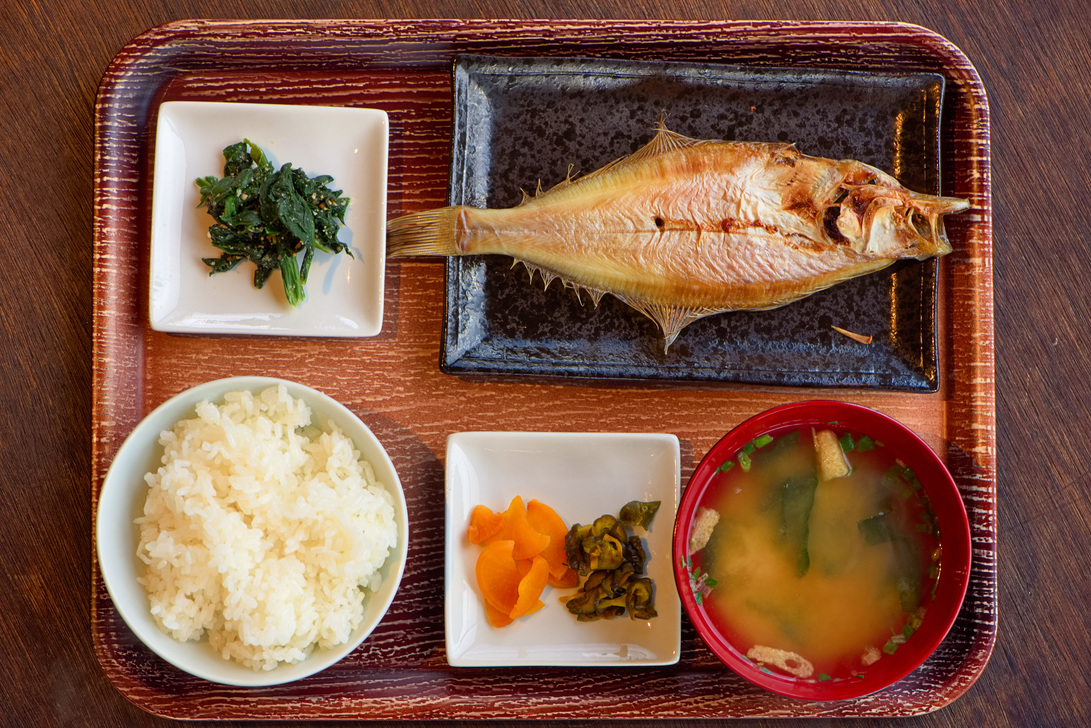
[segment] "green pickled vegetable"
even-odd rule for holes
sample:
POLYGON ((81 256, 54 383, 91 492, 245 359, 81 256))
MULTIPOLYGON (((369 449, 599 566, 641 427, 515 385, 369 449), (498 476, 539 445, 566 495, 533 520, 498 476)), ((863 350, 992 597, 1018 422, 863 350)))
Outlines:
POLYGON ((644 577, 632 581, 626 592, 626 608, 633 617, 639 619, 649 619, 657 615, 653 605, 653 586, 650 578, 644 577))
POLYGON ((619 533, 618 530, 619 522, 617 518, 611 515, 604 515, 592 522, 591 529, 591 536, 600 538, 606 535, 613 535, 621 540, 626 537, 623 531, 619 533))
POLYGON ((619 514, 619 520, 626 525, 633 526, 639 525, 646 530, 650 527, 652 521, 657 511, 661 504, 661 501, 646 502, 636 501, 631 501, 622 508, 619 514))
POLYGON ((657 615, 654 606, 654 585, 651 579, 642 576, 647 558, 647 553, 641 538, 628 532, 627 525, 649 524, 660 504, 656 502, 647 504, 634 501, 626 505, 617 518, 609 514, 601 516, 589 525, 573 524, 565 538, 565 548, 568 565, 585 578, 577 593, 565 601, 567 608, 580 621, 610 619, 626 613, 633 619, 649 619, 657 615))
POLYGON ((609 534, 605 534, 601 537, 585 539, 581 545, 587 556, 588 568, 595 571, 602 570, 612 570, 621 566, 625 561, 624 544, 609 534))
POLYGON ((222 251, 221 256, 203 258, 212 275, 231 270, 246 259, 255 265, 253 285, 260 290, 274 271, 280 270, 287 300, 294 308, 305 299, 305 286, 316 251, 334 254, 343 252, 353 257, 346 245, 337 239, 350 200, 327 186, 334 180, 327 174, 310 178, 303 170, 286 163, 276 170, 259 146, 246 139, 222 150, 225 160, 223 177, 206 176, 196 180, 200 195, 200 206, 206 208, 215 221, 209 230, 212 245, 222 251))

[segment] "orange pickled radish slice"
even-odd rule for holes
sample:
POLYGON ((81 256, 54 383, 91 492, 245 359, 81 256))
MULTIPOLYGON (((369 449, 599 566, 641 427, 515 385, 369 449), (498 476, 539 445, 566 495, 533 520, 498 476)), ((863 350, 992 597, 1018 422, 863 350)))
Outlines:
POLYGON ((578 587, 579 579, 577 572, 568 567, 563 543, 569 528, 552 508, 536 500, 526 503, 517 495, 504 512, 496 512, 483 505, 475 505, 466 534, 471 543, 483 546, 476 564, 476 579, 483 599, 488 622, 495 627, 502 627, 545 607, 541 597, 547 585, 565 588, 578 587))
POLYGON ((565 549, 565 538, 569 530, 563 519, 557 514, 555 510, 537 500, 531 500, 526 504, 527 521, 536 530, 549 536, 550 542, 540 554, 548 561, 551 579, 550 583, 575 581, 570 586, 578 585, 578 575, 568 567, 565 549), (572 572, 572 576, 568 576, 568 572, 572 572))
POLYGON ((540 598, 549 577, 549 566, 546 560, 540 556, 534 556, 529 568, 519 583, 518 588, 518 598, 515 605, 509 614, 513 620, 540 610, 544 605, 540 598))
POLYGON ((550 543, 550 537, 538 531, 528 522, 526 507, 522 498, 516 495, 502 515, 502 521, 499 531, 494 537, 498 540, 513 540, 515 545, 513 555, 515 559, 529 559, 541 553, 550 543))
POLYGON ((490 541, 500 530, 502 522, 502 513, 494 511, 483 505, 476 505, 472 513, 467 533, 470 543, 475 544, 484 544, 490 541))
POLYGON ((482 551, 476 563, 476 575, 479 588, 487 605, 504 615, 510 615, 519 599, 519 589, 523 576, 516 561, 513 557, 514 542, 510 540, 499 540, 488 544, 482 551))
POLYGON ((577 571, 566 566, 565 571, 560 577, 556 577, 551 573, 547 582, 549 586, 560 588, 573 588, 579 586, 579 575, 577 571))
POLYGON ((484 605, 488 622, 494 627, 503 627, 509 625, 514 621, 509 615, 504 613, 485 602, 484 605))

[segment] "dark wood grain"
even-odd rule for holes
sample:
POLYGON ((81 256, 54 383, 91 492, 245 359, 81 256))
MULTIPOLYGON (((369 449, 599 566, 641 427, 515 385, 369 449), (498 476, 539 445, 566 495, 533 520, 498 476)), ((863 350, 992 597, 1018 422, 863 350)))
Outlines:
MULTIPOLYGON (((1086 500, 1091 462, 1083 439, 1091 403, 1083 362, 1091 344, 1086 312, 1091 304, 1082 199, 1091 179, 1085 159, 1091 110, 1086 79, 1090 64, 1082 2, 1065 0, 1037 3, 894 1, 879 7, 848 2, 632 3, 548 3, 528 9, 507 1, 488 5, 348 2, 328 6, 287 0, 91 4, 60 0, 50 3, 6 3, 0 11, 0 137, 3 141, 0 218, 11 248, 0 293, 4 348, 2 376, 4 415, 0 422, 4 527, 0 532, 0 613, 7 640, 0 671, 4 725, 157 725, 165 722, 133 705, 114 687, 96 656, 89 605, 92 593, 92 372, 103 363, 93 354, 92 301, 125 293, 95 286, 93 275, 94 99, 109 60, 135 36, 166 21, 194 17, 283 18, 426 17, 725 18, 906 21, 923 25, 947 37, 973 61, 988 93, 991 122, 994 226, 992 268, 995 296, 996 447, 996 514, 999 634, 987 667, 965 694, 935 714, 885 724, 956 726, 1065 726, 1091 723, 1091 690, 1085 666, 1091 658, 1085 606, 1091 601, 1085 554, 1091 549, 1091 511, 1086 500)), ((351 407, 377 417, 415 479, 437 478, 441 439, 455 419, 438 406, 410 417, 411 403, 392 394, 373 406, 371 394, 347 396, 351 407), (418 428, 410 438, 398 424, 408 419, 418 428)), ((421 307, 438 305, 439 291, 406 280, 437 275, 424 264, 400 264, 394 278, 399 302, 391 306, 386 324, 415 351, 414 372, 433 366, 439 331, 407 316, 421 307)), ((118 399, 134 410, 167 394, 171 384, 143 380, 114 382, 118 399)), ((603 402, 630 391, 606 389, 584 398, 558 386, 575 421, 590 422, 603 402)), ((510 407, 518 386, 463 385, 485 407, 510 407)), ((659 429, 663 419, 651 408, 639 418, 602 421, 602 428, 659 429)), ((675 400, 661 393, 649 398, 671 418, 701 398, 692 392, 675 400)), ((455 386, 417 374, 402 385, 448 396, 455 386)), ((243 351, 240 366, 228 373, 264 372, 263 356, 243 351)), ((488 426, 489 416, 468 414, 456 421, 467 429, 488 426)), ((178 352, 153 340, 148 345, 166 366, 178 352)), ((712 443, 708 433, 688 443, 690 458, 712 443)), ((421 726, 414 701, 404 705, 405 721, 421 726)), ((742 412, 719 405, 715 414, 731 419, 742 412)), ((449 688, 472 697, 472 680, 449 688)), ((975 352, 959 349, 950 354, 974 361, 975 352)), ((690 725, 694 722, 668 718, 655 724, 690 725)), ((436 575, 426 570, 416 577, 423 585, 436 575)), ((834 722, 804 718, 799 725, 834 722)))

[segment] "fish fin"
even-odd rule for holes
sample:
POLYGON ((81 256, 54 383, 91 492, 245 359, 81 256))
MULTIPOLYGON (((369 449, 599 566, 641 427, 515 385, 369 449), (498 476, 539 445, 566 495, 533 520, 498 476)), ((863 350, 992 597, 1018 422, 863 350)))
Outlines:
POLYGON ((588 293, 592 300, 595 306, 597 307, 602 298, 605 294, 605 292, 601 290, 587 287, 582 287, 584 291, 588 293))
POLYGON ((543 290, 547 289, 554 279, 557 278, 557 274, 547 269, 520 259, 513 259, 512 265, 513 269, 518 264, 522 263, 528 272, 530 281, 532 282, 536 273, 542 277, 543 283, 543 290))
MULTIPOLYGON (((524 205, 542 196, 545 192, 543 188, 541 180, 539 179, 536 186, 535 192, 531 194, 524 189, 520 190, 522 196, 520 201, 515 207, 524 205)), ((567 178, 549 191, 562 187, 571 181, 572 171, 572 165, 569 165, 567 178)))
MULTIPOLYGON (((614 294, 622 302, 649 318, 658 325, 664 335, 664 353, 677 337, 680 331, 692 322, 709 315, 724 313, 727 309, 714 309, 698 307, 680 307, 649 303, 614 294)), ((545 289, 555 280, 559 280, 565 287, 573 290, 578 300, 583 304, 583 296, 587 295, 597 307, 606 291, 574 282, 549 269, 521 259, 513 259, 512 267, 520 263, 527 269, 532 282, 535 274, 541 275, 545 289)))
MULTIPOLYGON (((578 182, 582 182, 584 178, 574 178, 573 173, 574 165, 570 164, 567 170, 566 178, 552 187, 548 190, 543 190, 540 179, 539 181, 536 192, 531 199, 536 199, 554 193, 558 192, 578 182)), ((587 175, 588 178, 594 175, 587 175)))
POLYGON ((659 120, 656 126, 656 134, 646 145, 628 157, 623 161, 630 162, 638 161, 651 157, 681 149, 710 143, 710 141, 692 138, 670 130, 665 125, 663 121, 659 120))
POLYGON ((578 300, 583 304, 583 294, 587 295, 596 307, 606 292, 602 290, 589 287, 572 281, 551 270, 520 259, 513 259, 512 267, 521 263, 528 271, 532 282, 535 274, 539 275, 543 278, 544 289, 548 289, 549 285, 555 280, 560 280, 565 287, 573 290, 578 300))
POLYGON ((462 254, 455 240, 455 234, 457 222, 463 208, 455 206, 427 210, 413 213, 389 221, 386 234, 387 256, 392 257, 427 255, 453 256, 462 254))
POLYGON ((689 147, 713 143, 711 140, 702 140, 689 137, 669 130, 661 121, 657 123, 655 136, 645 145, 628 156, 620 158, 589 174, 574 181, 582 182, 609 171, 615 171, 620 168, 638 163, 650 158, 689 147))
POLYGON ((681 307, 636 301, 618 296, 623 302, 649 318, 659 326, 664 336, 664 351, 665 353, 683 328, 701 318, 707 316, 726 312, 727 309, 714 309, 699 307, 681 307))
POLYGON ((583 304, 583 295, 586 294, 591 300, 594 306, 597 307, 602 298, 605 294, 605 291, 589 287, 561 278, 565 287, 572 289, 580 303, 583 304))
POLYGON ((543 192, 540 187, 532 199, 537 199, 561 192, 567 188, 590 183, 597 178, 608 173, 614 172, 621 168, 661 154, 692 146, 714 143, 714 140, 702 140, 691 138, 667 129, 660 120, 657 124, 655 135, 647 144, 628 156, 622 157, 606 164, 600 168, 581 177, 573 177, 573 166, 569 165, 566 178, 549 189, 543 192))

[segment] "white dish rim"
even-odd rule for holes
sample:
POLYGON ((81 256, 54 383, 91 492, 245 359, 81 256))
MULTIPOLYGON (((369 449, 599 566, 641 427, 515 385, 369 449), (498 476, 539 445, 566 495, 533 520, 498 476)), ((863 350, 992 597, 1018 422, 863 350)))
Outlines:
POLYGON ((512 432, 480 431, 452 433, 447 439, 445 472, 446 530, 445 579, 445 638, 448 664, 457 667, 550 666, 639 667, 677 664, 681 647, 681 605, 674 582, 670 551, 674 518, 681 495, 679 438, 667 433, 512 432), (570 519, 586 523, 604 513, 617 511, 629 500, 662 500, 650 531, 635 530, 649 545, 648 571, 655 581, 657 617, 643 622, 625 617, 586 623, 577 622, 556 599, 559 595, 576 591, 548 588, 542 598, 546 605, 542 610, 499 630, 488 625, 474 581, 471 560, 475 549, 465 537, 470 512, 482 493, 469 493, 454 472, 466 448, 490 449, 493 454, 517 448, 522 458, 534 447, 572 446, 576 442, 584 450, 580 457, 599 457, 610 447, 624 446, 607 458, 616 472, 621 452, 631 456, 633 448, 648 447, 670 459, 660 467, 671 474, 650 491, 646 489, 603 493, 600 499, 590 498, 585 506, 569 507, 556 495, 519 492, 519 486, 492 489, 490 506, 497 511, 507 507, 511 494, 539 500, 554 508, 571 525, 570 519), (505 645, 493 651, 488 641, 490 634, 505 645), (605 630, 610 636, 597 642, 588 638, 605 630))
POLYGON ((385 292, 385 239, 390 120, 384 110, 373 108, 219 101, 178 101, 160 103, 155 138, 147 304, 150 328, 169 333, 344 337, 372 337, 381 333, 385 292), (264 150, 276 166, 288 162, 312 175, 331 174, 331 188, 341 189, 350 201, 340 236, 354 256, 316 254, 306 289, 306 300, 295 309, 286 302, 279 273, 274 273, 261 291, 252 287, 253 265, 245 261, 232 271, 209 276, 201 257, 218 257, 220 252, 206 241, 211 217, 200 207, 195 178, 223 175, 222 148, 248 138, 264 150), (306 143, 315 134, 322 135, 323 144, 306 143))

